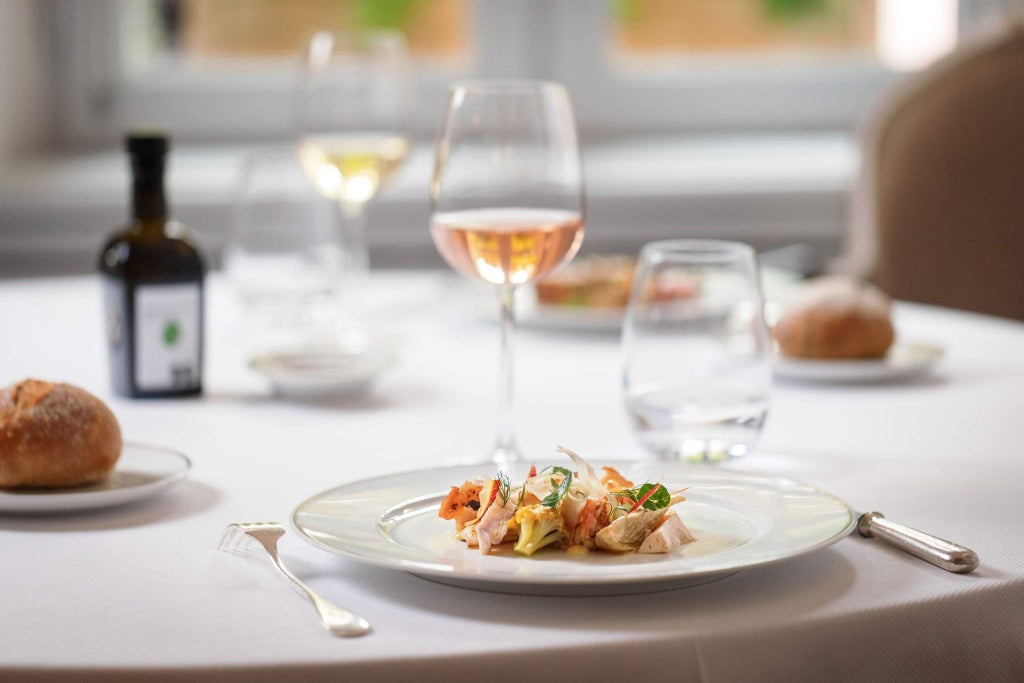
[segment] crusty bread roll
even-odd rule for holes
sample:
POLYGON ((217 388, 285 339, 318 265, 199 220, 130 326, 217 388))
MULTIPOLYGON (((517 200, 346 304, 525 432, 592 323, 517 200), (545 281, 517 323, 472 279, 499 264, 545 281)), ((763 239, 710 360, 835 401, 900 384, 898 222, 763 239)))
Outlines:
POLYGON ((58 384, 27 378, 20 383, 0 389, 0 488, 17 488, 68 487, 86 484, 102 479, 112 470, 120 455, 122 447, 121 431, 115 416, 104 403, 86 391, 68 384, 58 384))
POLYGON ((783 313, 774 328, 773 333, 781 351, 786 356, 817 359, 861 359, 880 358, 886 354, 894 339, 894 331, 891 319, 889 299, 882 291, 868 284, 845 278, 828 277, 809 284, 802 293, 783 313))

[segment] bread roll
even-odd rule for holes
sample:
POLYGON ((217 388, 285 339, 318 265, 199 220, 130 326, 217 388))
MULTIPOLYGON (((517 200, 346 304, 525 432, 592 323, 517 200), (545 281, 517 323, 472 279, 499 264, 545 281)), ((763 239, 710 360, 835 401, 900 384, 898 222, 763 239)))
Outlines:
POLYGON ((104 403, 84 390, 68 384, 58 384, 32 379, 28 379, 0 390, 0 488, 17 488, 68 487, 86 484, 102 479, 112 470, 120 455, 122 447, 121 430, 114 415, 104 403))
POLYGON ((808 286, 799 298, 785 310, 772 332, 783 354, 790 357, 821 359, 867 359, 884 357, 895 338, 891 320, 889 299, 882 291, 868 284, 844 278, 822 278, 808 286))

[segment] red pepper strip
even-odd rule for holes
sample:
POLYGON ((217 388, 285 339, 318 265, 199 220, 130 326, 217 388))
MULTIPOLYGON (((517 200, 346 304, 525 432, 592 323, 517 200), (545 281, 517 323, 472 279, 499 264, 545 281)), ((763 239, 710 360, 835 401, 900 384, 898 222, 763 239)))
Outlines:
POLYGON ((662 485, 659 484, 655 486, 652 486, 650 490, 635 503, 633 507, 629 510, 627 514, 632 513, 643 505, 658 489, 662 488, 662 485))
POLYGON ((528 475, 528 478, 537 477, 537 473, 536 464, 532 465, 528 475))
MULTIPOLYGON (((482 508, 484 512, 492 505, 496 498, 498 493, 499 487, 499 482, 496 480, 491 480, 493 483, 487 505, 482 508)), ((482 517, 483 513, 481 511, 480 516, 482 517)))

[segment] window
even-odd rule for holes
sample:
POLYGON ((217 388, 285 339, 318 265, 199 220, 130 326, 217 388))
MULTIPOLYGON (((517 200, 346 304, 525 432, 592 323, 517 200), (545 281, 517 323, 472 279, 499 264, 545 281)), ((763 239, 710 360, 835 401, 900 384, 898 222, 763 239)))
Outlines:
MULTIPOLYGON (((892 63, 879 36, 915 45, 932 35, 935 25, 957 24, 957 0, 616 0, 609 4, 594 3, 584 15, 559 4, 560 16, 552 23, 559 27, 558 71, 569 83, 579 107, 587 112, 590 127, 622 131, 625 122, 636 121, 641 128, 665 130, 836 128, 848 129, 856 122, 878 92, 904 64, 892 63), (903 14, 890 11, 895 6, 904 8, 903 14)), ((949 40, 932 44, 930 53, 920 49, 915 67, 923 66, 954 46, 949 40)))
POLYGON ((127 126, 150 122, 168 126, 179 138, 214 139, 278 138, 288 134, 289 98, 295 55, 310 32, 322 27, 369 26, 403 30, 415 59, 420 107, 417 131, 427 137, 435 130, 449 81, 467 77, 540 77, 564 81, 570 88, 583 134, 815 128, 850 129, 881 87, 901 69, 919 68, 954 46, 961 17, 991 0, 751 0, 294 0, 100 0, 88 3, 58 0, 63 102, 60 113, 63 135, 72 142, 110 141, 127 126))
MULTIPOLYGON (((478 51, 474 0, 221 0, 99 0, 88 3, 57 0, 62 91, 66 93, 60 121, 65 138, 73 142, 96 142, 113 139, 122 129, 139 124, 163 124, 179 138, 218 140, 285 137, 289 132, 291 92, 299 50, 316 30, 358 28, 402 30, 415 60, 418 91, 423 105, 440 111, 449 81, 480 72, 516 71, 503 63, 503 50, 478 51)), ((420 133, 433 132, 434 118, 423 118, 420 133)), ((499 7, 488 13, 500 19, 503 12, 499 7)), ((505 24, 515 34, 515 21, 505 24)))
POLYGON ((713 2, 694 0, 619 0, 612 5, 612 29, 609 37, 614 51, 619 58, 676 53, 768 53, 786 50, 813 51, 860 50, 869 49, 873 46, 875 23, 875 2, 871 0, 837 2, 780 0, 753 3, 746 0, 717 0, 713 2))
POLYGON ((426 3, 415 0, 389 0, 382 2, 351 0, 304 0, 288 2, 277 0, 250 0, 227 2, 220 0, 147 0, 143 2, 128 2, 121 0, 118 12, 123 16, 122 40, 128 49, 129 61, 136 70, 144 71, 148 62, 161 61, 201 68, 235 60, 291 58, 310 36, 322 29, 372 28, 403 31, 412 55, 427 61, 457 61, 467 57, 470 3, 465 0, 436 0, 426 3))

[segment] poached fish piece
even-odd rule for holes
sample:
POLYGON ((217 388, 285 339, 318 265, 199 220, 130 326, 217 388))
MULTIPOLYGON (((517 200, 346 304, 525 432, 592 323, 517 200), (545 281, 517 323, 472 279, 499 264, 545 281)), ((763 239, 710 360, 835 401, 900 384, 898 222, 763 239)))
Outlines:
POLYGON ((643 554, 653 554, 670 553, 683 545, 696 541, 695 537, 682 521, 675 511, 670 510, 664 516, 662 521, 647 537, 641 544, 637 551, 643 554))
POLYGON ((641 508, 613 520, 607 527, 598 531, 595 538, 597 546, 604 550, 621 553, 635 551, 659 524, 666 513, 664 509, 652 510, 641 508))

